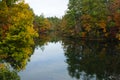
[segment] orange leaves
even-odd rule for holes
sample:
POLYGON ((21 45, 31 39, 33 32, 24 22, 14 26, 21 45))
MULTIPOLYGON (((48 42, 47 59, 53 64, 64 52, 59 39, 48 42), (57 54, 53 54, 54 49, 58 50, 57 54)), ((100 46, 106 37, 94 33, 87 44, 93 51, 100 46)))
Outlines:
POLYGON ((120 11, 119 13, 120 7, 120 0, 114 0, 113 4, 111 4, 112 10, 113 10, 112 15, 113 13, 113 19, 115 22, 116 26, 120 26, 120 11))
POLYGON ((45 19, 43 15, 39 15, 41 16, 35 16, 34 23, 34 27, 37 29, 38 33, 45 33, 50 30, 51 26, 51 25, 50 21, 46 18, 45 19))
POLYGON ((110 3, 109 8, 110 11, 113 15, 120 7, 120 0, 114 0, 114 1, 110 3))
POLYGON ((84 20, 89 21, 93 18, 89 15, 87 14, 83 14, 85 15, 82 15, 81 19, 84 20))
POLYGON ((120 39, 120 34, 117 34, 116 37, 119 41, 120 39))
POLYGON ((86 24, 83 24, 84 29, 88 32, 91 30, 91 25, 88 23, 84 23, 86 24))
POLYGON ((106 27, 106 23, 102 22, 100 22, 99 25, 101 28, 105 28, 106 27))
POLYGON ((119 26, 120 28, 120 13, 115 13, 114 15, 114 19, 116 26, 119 26))
POLYGON ((83 38, 86 37, 86 32, 83 32, 81 33, 83 38))
POLYGON ((92 21, 91 23, 92 19, 92 17, 90 15, 86 14, 84 16, 83 14, 81 18, 82 20, 82 24, 84 29, 85 29, 88 33, 91 29, 92 23, 91 25, 92 21))
POLYGON ((109 9, 112 15, 112 17, 115 22, 115 26, 120 26, 120 0, 115 0, 110 4, 109 9))
POLYGON ((106 21, 102 20, 98 23, 98 26, 103 29, 103 32, 106 32, 106 21))

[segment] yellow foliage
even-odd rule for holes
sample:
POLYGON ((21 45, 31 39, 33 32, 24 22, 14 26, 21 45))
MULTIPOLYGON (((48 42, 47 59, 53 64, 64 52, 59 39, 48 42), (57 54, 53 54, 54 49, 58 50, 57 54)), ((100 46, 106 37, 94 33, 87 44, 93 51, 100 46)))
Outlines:
POLYGON ((88 23, 84 24, 83 26, 88 33, 91 29, 91 25, 88 23))
POLYGON ((82 15, 81 19, 84 20, 91 20, 92 18, 89 14, 85 14, 83 15, 82 15))
POLYGON ((120 39, 120 34, 117 34, 116 37, 119 41, 120 39))
POLYGON ((120 27, 120 13, 115 13, 114 16, 115 25, 120 27))
POLYGON ((82 37, 86 37, 86 32, 82 32, 82 37))
POLYGON ((98 23, 97 23, 99 27, 103 29, 103 32, 106 32, 106 22, 102 20, 98 23))
POLYGON ((105 33, 105 37, 108 37, 108 33, 105 33))
POLYGON ((101 20, 98 24, 99 27, 104 28, 106 27, 106 21, 101 20))
POLYGON ((1 63, 0 64, 0 69, 4 69, 5 68, 5 64, 1 63))

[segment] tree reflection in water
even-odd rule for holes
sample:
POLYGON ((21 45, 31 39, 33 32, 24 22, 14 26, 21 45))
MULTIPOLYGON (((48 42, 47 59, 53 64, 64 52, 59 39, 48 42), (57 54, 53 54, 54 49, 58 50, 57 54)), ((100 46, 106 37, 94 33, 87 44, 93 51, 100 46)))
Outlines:
MULTIPOLYGON (((75 40, 66 39, 62 38, 62 43, 64 51, 64 53, 66 57, 66 62, 68 65, 68 71, 70 76, 77 79, 86 80, 120 80, 120 43, 118 42, 113 42, 97 41, 93 41, 77 40, 73 39, 75 40)), ((8 64, 12 67, 13 71, 12 71, 8 68, 5 67, 3 71, 0 71, 0 80, 4 80, 3 77, 4 71, 9 71, 8 72, 8 75, 14 75, 14 76, 10 78, 13 80, 19 80, 19 76, 17 75, 17 71, 21 71, 21 70, 25 69, 25 68, 27 64, 30 59, 31 55, 33 54, 35 46, 36 47, 42 47, 48 43, 49 42, 54 42, 61 41, 61 38, 56 38, 56 36, 44 35, 42 35, 35 39, 35 44, 33 45, 25 43, 21 45, 21 43, 18 43, 10 40, 5 43, 0 44, 1 49, 0 50, 0 65, 1 63, 0 68, 4 63, 6 64, 10 63, 8 64), (18 79, 15 79, 16 77, 18 79), (13 77, 14 79, 12 79, 13 77)), ((8 77, 4 75, 4 79, 8 77)), ((1 67, 0 70, 2 70, 1 67)), ((7 74, 6 72, 5 74, 7 74)))
MULTIPOLYGON (((20 39, 16 40, 4 40, 0 42, 0 48, 1 46, 0 51, 0 80, 21 80, 18 78, 14 78, 18 76, 18 74, 17 73, 22 70, 24 70, 27 64, 30 60, 30 58, 34 51, 34 48, 40 46, 38 47, 42 47, 49 42, 57 42, 57 40, 53 38, 49 38, 52 36, 45 34, 43 35, 41 35, 33 40, 36 41, 34 43, 30 43, 21 39, 20 41, 20 39), (10 66, 10 68, 8 68, 8 65, 10 66), (9 70, 12 69, 13 69, 13 71, 9 70), (8 64, 7 66, 6 64, 8 64), (8 75, 10 76, 7 76, 8 75)), ((32 41, 33 39, 33 38, 31 39, 32 41)))
MULTIPOLYGON (((0 39, 0 67, 2 66, 2 68, 0 68, 0 76, 0 80, 20 80, 19 78, 15 78, 18 76, 17 72, 18 72, 25 69, 25 68, 27 64, 30 59, 31 55, 33 54, 34 48, 34 43, 33 38, 29 37, 28 39, 23 39, 23 37, 20 36, 19 38, 13 39, 13 36, 8 36, 11 38, 0 39), (9 64, 10 67, 8 67, 9 64), (13 69, 13 71, 10 70, 13 69), (6 65, 7 63, 8 65, 6 65)), ((24 38, 25 38, 28 36, 24 36, 24 38)))
POLYGON ((117 42, 113 42, 97 41, 86 41, 80 40, 82 41, 73 40, 63 39, 63 43, 66 59, 66 63, 67 61, 68 67, 69 75, 78 79, 87 80, 94 80, 92 79, 99 80, 120 80, 120 49, 120 44, 117 42))
POLYGON ((8 65, 3 63, 0 63, 0 80, 20 80, 20 76, 18 76, 17 72, 15 70, 11 70, 9 66, 8 68, 8 65))

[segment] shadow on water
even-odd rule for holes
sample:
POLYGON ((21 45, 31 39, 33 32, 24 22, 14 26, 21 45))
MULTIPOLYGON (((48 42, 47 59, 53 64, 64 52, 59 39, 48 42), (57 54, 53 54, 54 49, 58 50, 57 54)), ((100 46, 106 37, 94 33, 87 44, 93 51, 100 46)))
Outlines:
POLYGON ((113 42, 97 41, 90 41, 76 40, 65 39, 61 40, 63 41, 64 50, 64 54, 66 57, 66 62, 68 65, 68 69, 67 67, 70 76, 77 79, 84 80, 120 80, 120 50, 120 46, 119 42, 113 42))

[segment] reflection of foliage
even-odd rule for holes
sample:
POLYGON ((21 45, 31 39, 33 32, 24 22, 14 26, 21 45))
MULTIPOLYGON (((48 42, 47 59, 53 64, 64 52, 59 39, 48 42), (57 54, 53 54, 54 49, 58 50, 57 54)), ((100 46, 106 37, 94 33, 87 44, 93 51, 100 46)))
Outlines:
POLYGON ((63 40, 63 44, 65 49, 65 55, 67 58, 68 67, 69 73, 72 77, 75 77, 79 79, 81 77, 83 77, 83 72, 85 72, 84 79, 86 79, 91 80, 96 74, 96 79, 100 80, 104 79, 106 80, 110 79, 111 80, 115 79, 116 80, 120 79, 120 69, 119 71, 120 65, 120 51, 119 46, 120 48, 119 44, 115 43, 115 42, 111 44, 112 43, 108 43, 101 41, 72 41, 68 40, 70 41, 63 40))
POLYGON ((40 33, 42 34, 38 36, 40 37, 35 38, 35 46, 37 46, 41 47, 45 45, 49 42, 57 42, 61 39, 60 38, 56 32, 56 34, 53 32, 49 32, 49 34, 45 33, 40 33))
POLYGON ((12 70, 10 70, 10 68, 5 66, 5 64, 0 64, 0 80, 20 80, 20 78, 17 73, 16 71, 12 70))
MULTIPOLYGON (((33 52, 33 48, 29 45, 30 46, 22 47, 15 47, 15 49, 13 50, 9 50, 9 49, 13 47, 10 46, 6 47, 0 46, 3 48, 1 49, 0 49, 2 52, 6 52, 4 53, 0 53, 0 58, 2 58, 2 60, 8 63, 10 63, 11 66, 15 69, 19 71, 19 70, 24 69, 26 65, 28 60, 29 60, 30 57, 33 52), (8 48, 8 52, 7 52, 6 48, 8 48)), ((16 43, 13 44, 16 46, 15 44, 18 44, 16 43)), ((4 44, 6 45, 9 43, 4 44)))
POLYGON ((44 44, 48 44, 46 43, 50 41, 50 36, 47 34, 41 34, 43 35, 39 35, 39 37, 35 38, 35 45, 40 47, 46 45, 44 44))

